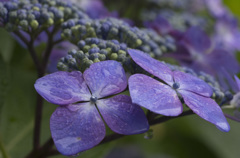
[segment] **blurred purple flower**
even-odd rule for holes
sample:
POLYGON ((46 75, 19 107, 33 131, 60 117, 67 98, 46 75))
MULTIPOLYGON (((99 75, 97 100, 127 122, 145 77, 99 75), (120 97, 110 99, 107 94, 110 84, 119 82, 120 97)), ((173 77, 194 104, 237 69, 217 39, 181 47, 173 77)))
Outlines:
POLYGON ((239 64, 232 54, 222 48, 214 47, 209 37, 202 31, 197 27, 193 27, 189 29, 188 29, 185 33, 181 38, 181 40, 179 40, 177 52, 174 54, 172 56, 179 60, 181 64, 192 68, 197 71, 203 71, 210 74, 214 76, 218 76, 220 80, 224 80, 223 69, 224 69, 230 73, 230 75, 236 74, 236 73, 240 72, 240 68, 239 64))
POLYGON ((240 51, 240 30, 239 28, 237 19, 235 17, 229 16, 226 15, 218 19, 217 20, 215 26, 215 32, 213 36, 213 39, 217 46, 221 47, 227 50, 232 52, 236 51, 240 51))
POLYGON ((71 0, 72 2, 73 3, 77 5, 81 8, 87 13, 90 18, 95 19, 103 18, 108 17, 118 17, 118 13, 115 11, 112 12, 108 11, 108 10, 104 5, 102 1, 103 0, 71 0))
POLYGON ((202 80, 196 77, 186 73, 178 71, 173 71, 166 65, 159 61, 152 58, 146 54, 140 51, 132 49, 130 48, 128 52, 134 61, 145 70, 159 79, 165 82, 167 84, 164 84, 161 82, 148 76, 142 74, 138 74, 132 75, 129 79, 129 90, 132 98, 132 102, 142 106, 156 113, 168 116, 176 116, 182 113, 183 109, 182 104, 177 94, 181 94, 186 105, 198 115, 202 118, 212 123, 218 127, 221 131, 227 132, 231 129, 220 107, 215 101, 210 98, 213 92, 211 87, 206 83, 202 80))
POLYGON ((228 11, 227 9, 223 4, 222 0, 202 0, 200 1, 204 1, 205 4, 210 13, 215 17, 221 17, 225 15, 225 14, 229 12, 228 11))
POLYGON ((145 21, 144 24, 145 27, 150 28, 156 31, 161 35, 164 35, 170 33, 173 29, 171 25, 165 18, 160 15, 158 15, 154 20, 150 21, 145 21))
POLYGON ((125 95, 117 95, 109 98, 105 98, 117 94, 126 89, 127 85, 127 79, 121 64, 116 61, 110 61, 110 60, 92 64, 83 74, 80 71, 66 72, 59 71, 36 80, 35 87, 38 93, 44 98, 51 103, 60 105, 51 116, 50 123, 50 127, 53 139, 58 150, 64 155, 73 155, 77 153, 91 148, 100 143, 105 136, 105 128, 104 123, 100 116, 102 116, 107 125, 116 133, 128 135, 142 133, 147 131, 149 127, 148 122, 142 109, 137 105, 132 103, 130 97, 125 95))

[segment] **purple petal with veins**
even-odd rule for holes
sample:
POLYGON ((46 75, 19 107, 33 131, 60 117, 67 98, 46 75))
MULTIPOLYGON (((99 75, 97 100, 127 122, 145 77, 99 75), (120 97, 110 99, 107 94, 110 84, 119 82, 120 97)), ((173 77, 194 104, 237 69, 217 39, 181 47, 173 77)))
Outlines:
POLYGON ((174 90, 169 86, 162 83, 152 78, 145 75, 139 74, 134 74, 136 75, 132 75, 129 79, 129 89, 131 96, 133 104, 134 103, 144 107, 156 113, 168 116, 176 116, 182 113, 182 105, 175 90, 174 90))
POLYGON ((98 100, 96 104, 103 118, 109 127, 115 132, 121 134, 129 135, 133 134, 137 134, 145 132, 149 129, 148 120, 147 120, 143 110, 137 105, 132 103, 130 97, 125 95, 118 95, 111 98, 98 100))
POLYGON ((155 59, 154 59, 147 54, 135 49, 128 49, 128 52, 134 61, 145 70, 150 73, 162 80, 171 85, 173 84, 172 72, 171 70, 168 66, 161 62, 155 59))
POLYGON ((124 70, 119 62, 111 60, 107 60, 109 61, 105 61, 92 64, 89 69, 86 70, 83 75, 86 82, 91 91, 93 96, 100 98, 107 96, 116 94, 122 92, 127 86, 127 78, 126 78, 124 70))
POLYGON ((188 91, 184 90, 178 90, 178 91, 182 96, 184 100, 186 105, 191 109, 192 109, 194 113, 195 113, 205 120, 210 122, 217 126, 219 129, 225 132, 228 132, 230 129, 230 127, 221 109, 217 103, 215 101, 210 98, 204 97, 188 91))
POLYGON ((50 119, 50 126, 52 137, 56 146, 59 152, 64 155, 74 155, 85 150, 87 150, 95 146, 101 142, 105 136, 105 126, 101 117, 99 113, 94 104, 88 103, 71 104, 67 106, 62 107, 58 107, 52 115, 50 119))
POLYGON ((83 79, 82 74, 82 73, 78 71, 68 72, 59 71, 54 73, 53 73, 38 79, 34 85, 35 88, 38 93, 45 99, 49 102, 54 104, 63 105, 74 103, 80 101, 89 101, 91 96, 86 84, 83 79))
POLYGON ((179 71, 175 71, 173 72, 175 83, 179 83, 179 86, 180 84, 179 90, 184 90, 192 92, 203 96, 210 97, 212 95, 213 91, 211 87, 204 81, 192 75, 179 71))

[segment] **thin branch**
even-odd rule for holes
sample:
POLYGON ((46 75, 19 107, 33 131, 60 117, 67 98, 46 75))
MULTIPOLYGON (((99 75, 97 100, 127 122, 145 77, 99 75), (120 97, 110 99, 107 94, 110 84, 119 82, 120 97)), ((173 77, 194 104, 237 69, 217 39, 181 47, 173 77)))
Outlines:
POLYGON ((60 43, 64 41, 64 39, 59 39, 53 42, 54 46, 55 45, 60 43))
POLYGON ((173 117, 171 116, 163 116, 159 118, 153 120, 149 122, 149 125, 153 125, 162 123, 167 121, 173 119, 185 116, 195 114, 191 111, 193 110, 187 110, 189 111, 184 111, 183 113, 178 116, 173 117))
POLYGON ((34 150, 25 157, 26 158, 34 158, 32 157, 37 158, 43 158, 48 156, 48 154, 51 150, 54 144, 52 138, 51 138, 40 148, 38 149, 40 150, 34 150))
POLYGON ((53 30, 49 35, 48 37, 48 41, 46 50, 43 55, 42 65, 44 70, 46 70, 47 65, 49 60, 49 57, 55 44, 57 43, 53 42, 54 35, 56 34, 59 29, 58 25, 57 27, 56 25, 53 30))
POLYGON ((240 119, 237 118, 228 114, 224 113, 225 117, 226 117, 234 121, 239 122, 240 122, 240 119))
POLYGON ((38 77, 42 77, 43 75, 43 71, 39 60, 37 56, 36 52, 34 48, 34 38, 30 37, 31 38, 29 42, 19 31, 14 31, 14 34, 22 40, 26 45, 28 49, 33 60, 38 73, 38 77))
POLYGON ((33 150, 38 150, 40 145, 40 137, 41 125, 42 115, 43 103, 43 99, 38 93, 37 96, 37 102, 35 112, 35 119, 34 128, 33 143, 33 150))

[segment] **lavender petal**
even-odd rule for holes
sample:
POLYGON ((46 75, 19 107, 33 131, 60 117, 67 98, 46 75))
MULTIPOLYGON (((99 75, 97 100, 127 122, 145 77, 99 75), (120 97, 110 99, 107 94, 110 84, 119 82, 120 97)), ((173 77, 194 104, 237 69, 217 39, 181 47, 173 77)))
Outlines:
POLYGON ((157 60, 150 57, 150 56, 143 52, 135 49, 128 49, 128 52, 134 61, 141 67, 145 70, 157 77, 164 81, 170 85, 174 84, 173 83, 172 72, 170 68, 168 66, 161 62, 157 60))
POLYGON ((137 134, 146 132, 149 128, 148 120, 147 119, 142 109, 137 105, 132 103, 130 97, 125 95, 118 95, 111 98, 98 100, 96 104, 103 118, 107 124, 113 131, 117 133, 126 135, 137 134))
POLYGON ((204 96, 209 97, 212 95, 213 91, 211 87, 204 81, 196 77, 186 73, 178 71, 174 71, 173 73, 175 82, 178 83, 179 83, 180 87, 179 88, 180 90, 184 90, 199 94, 200 95, 204 96))
POLYGON ((52 115, 50 119, 50 126, 52 137, 56 146, 56 147, 61 154, 70 156, 89 149, 95 146, 101 142, 105 136, 105 126, 94 104, 88 103, 72 104, 65 107, 58 107, 52 115))
POLYGON ((38 79, 34 85, 37 92, 45 99, 49 102, 55 104, 61 105, 65 105, 79 101, 89 101, 91 96, 91 95, 83 79, 82 74, 82 73, 78 71, 68 72, 59 71, 54 73, 50 74, 38 79))
POLYGON ((126 78, 124 70, 119 62, 111 60, 107 60, 109 61, 105 61, 92 64, 89 69, 86 70, 83 75, 85 80, 91 91, 93 96, 100 98, 111 95, 116 94, 123 91, 127 86, 127 78, 126 78))
POLYGON ((227 132, 230 130, 230 127, 221 109, 217 103, 213 100, 210 98, 201 96, 191 92, 183 90, 179 90, 179 92, 182 96, 186 104, 189 108, 193 110, 193 112, 200 116, 202 118, 209 122, 213 123, 218 128, 222 131, 227 132))
POLYGON ((133 103, 137 104, 146 108, 156 113, 168 116, 176 116, 182 113, 182 105, 178 97, 176 92, 169 86, 162 83, 152 78, 145 75, 139 74, 134 74, 136 75, 132 75, 129 79, 129 89, 132 100, 133 103))
POLYGON ((203 53, 207 51, 211 46, 211 42, 209 37, 201 29, 197 27, 192 27, 188 29, 184 35, 183 39, 182 40, 190 49, 194 50, 193 52, 199 53, 203 53))
POLYGON ((235 74, 234 77, 237 84, 237 85, 240 92, 240 80, 235 74))

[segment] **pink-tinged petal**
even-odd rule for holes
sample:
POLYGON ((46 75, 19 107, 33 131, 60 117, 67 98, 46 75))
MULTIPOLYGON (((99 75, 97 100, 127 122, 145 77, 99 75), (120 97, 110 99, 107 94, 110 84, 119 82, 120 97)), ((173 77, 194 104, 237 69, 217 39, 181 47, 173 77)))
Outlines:
POLYGON ((134 61, 141 67, 145 70, 157 77, 164 81, 170 85, 174 84, 173 83, 172 72, 170 68, 168 66, 161 62, 155 59, 154 59, 147 54, 141 51, 134 49, 128 49, 128 52, 134 61))
POLYGON ((230 129, 230 127, 221 109, 217 103, 215 101, 210 98, 201 96, 191 92, 183 90, 179 90, 179 92, 182 96, 184 100, 186 105, 191 109, 192 109, 194 113, 195 113, 205 120, 210 122, 217 126, 221 131, 228 132, 230 129))
POLYGON ((199 94, 203 96, 210 97, 212 95, 213 91, 211 87, 204 81, 196 77, 186 73, 179 71, 175 71, 173 72, 175 83, 179 83, 180 87, 178 88, 181 90, 185 90, 193 92, 199 94))
POLYGON ((66 155, 74 155, 78 153, 89 149, 95 146, 101 142, 105 136, 105 126, 103 121, 99 113, 94 104, 88 103, 71 104, 65 107, 58 107, 52 115, 50 119, 50 126, 52 137, 54 141, 56 147, 61 154, 66 155))
POLYGON ((96 104, 103 118, 107 124, 113 131, 117 133, 126 135, 137 134, 146 132, 149 128, 148 120, 147 119, 145 115, 143 110, 137 105, 132 103, 130 97, 125 95, 118 95, 111 98, 98 100, 96 104))
POLYGON ((55 104, 62 105, 66 105, 72 103, 74 103, 80 101, 89 101, 91 96, 86 84, 83 79, 82 74, 82 73, 78 71, 68 72, 59 71, 54 73, 50 74, 38 79, 34 85, 35 88, 38 93, 45 99, 49 102, 55 104))
POLYGON ((132 100, 133 103, 137 104, 146 108, 156 113, 168 116, 176 116, 182 113, 182 105, 175 90, 174 90, 169 86, 162 83, 152 78, 145 75, 139 74, 134 74, 136 75, 132 75, 129 79, 129 89, 132 100))
POLYGON ((240 80, 235 74, 234 77, 237 84, 237 85, 240 92, 240 80))
POLYGON ((111 60, 107 60, 109 61, 105 61, 92 64, 89 69, 86 70, 83 75, 85 80, 91 91, 93 96, 100 98, 122 92, 127 86, 127 79, 124 70, 122 66, 119 62, 111 60))

